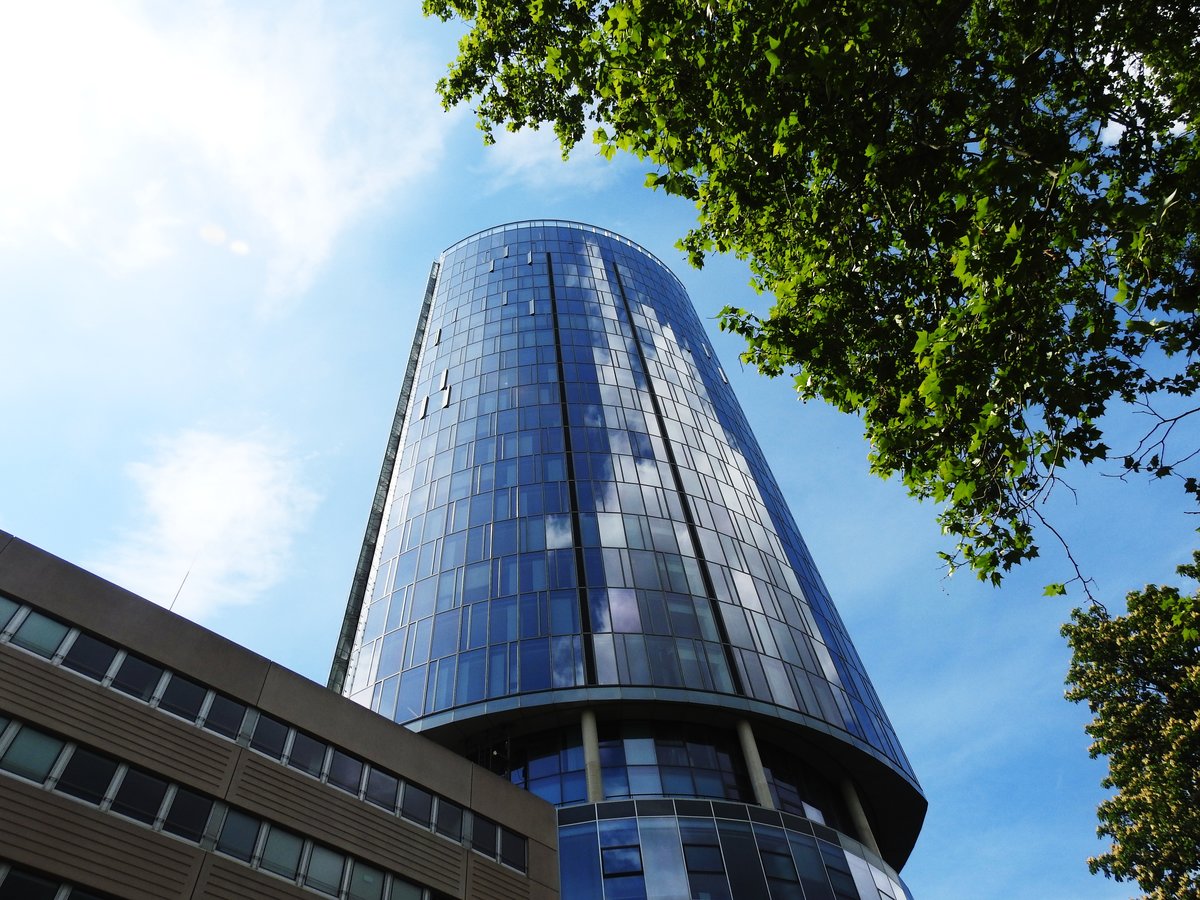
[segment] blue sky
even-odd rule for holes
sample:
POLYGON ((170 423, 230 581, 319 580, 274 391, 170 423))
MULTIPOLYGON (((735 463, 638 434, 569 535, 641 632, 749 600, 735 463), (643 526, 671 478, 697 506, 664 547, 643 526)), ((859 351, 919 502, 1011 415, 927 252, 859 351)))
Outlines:
MULTIPOLYGON (((691 206, 643 189, 644 167, 628 159, 605 163, 584 147, 565 165, 545 135, 517 134, 485 149, 466 112, 442 113, 431 86, 454 50, 455 29, 419 19, 411 3, 201 3, 175 7, 98 1, 15 5, 0 15, 0 340, 5 368, 0 393, 0 527, 174 609, 322 682, 347 593, 429 265, 443 247, 476 230, 516 218, 557 217, 587 221, 628 235, 674 266, 706 321, 727 303, 762 306, 737 260, 714 259, 700 272, 688 269, 673 244, 694 218, 691 206)), ((1087 758, 1086 712, 1061 700, 1068 655, 1058 633, 1072 600, 1042 598, 1041 585, 1068 577, 1055 549, 995 590, 940 569, 935 509, 868 475, 859 424, 738 368, 737 341, 709 331, 931 801, 926 827, 904 875, 918 900, 1129 897, 1134 891, 1087 874, 1103 765, 1087 758)), ((1077 472, 1075 497, 1060 491, 1052 511, 1106 601, 1148 581, 1170 580, 1194 542, 1181 500, 1166 486, 1130 485, 1077 472)))

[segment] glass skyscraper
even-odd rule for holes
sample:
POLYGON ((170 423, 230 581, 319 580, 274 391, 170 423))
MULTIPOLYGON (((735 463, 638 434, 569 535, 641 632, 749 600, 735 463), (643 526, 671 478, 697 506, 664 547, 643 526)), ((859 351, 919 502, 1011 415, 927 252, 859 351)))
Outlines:
POLYGON ((330 683, 351 698, 479 762, 559 807, 562 887, 564 898, 777 898, 907 898, 896 873, 913 847, 926 807, 918 783, 681 284, 659 260, 626 238, 592 226, 560 221, 526 221, 481 231, 448 248, 431 272, 330 683))

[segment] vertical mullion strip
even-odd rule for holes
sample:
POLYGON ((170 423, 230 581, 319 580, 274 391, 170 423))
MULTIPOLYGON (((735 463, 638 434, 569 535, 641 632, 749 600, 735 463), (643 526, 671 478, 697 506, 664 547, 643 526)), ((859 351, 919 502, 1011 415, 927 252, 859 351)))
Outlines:
POLYGON ((561 411, 564 435, 564 449, 570 501, 570 515, 577 570, 577 590, 580 620, 581 645, 584 656, 585 683, 591 685, 597 684, 594 649, 592 645, 592 635, 580 521, 578 496, 575 475, 570 422, 565 380, 565 372, 552 259, 551 253, 547 252, 546 257, 561 411))

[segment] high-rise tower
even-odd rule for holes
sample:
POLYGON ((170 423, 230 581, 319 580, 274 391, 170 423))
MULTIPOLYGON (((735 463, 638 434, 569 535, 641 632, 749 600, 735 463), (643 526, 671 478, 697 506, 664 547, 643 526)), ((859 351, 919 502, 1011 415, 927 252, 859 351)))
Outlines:
POLYGON ((330 682, 333 688, 483 764, 558 806, 564 898, 902 898, 896 873, 913 847, 926 807, 920 788, 681 284, 658 259, 620 235, 577 223, 530 220, 489 229, 449 247, 432 270, 330 682))

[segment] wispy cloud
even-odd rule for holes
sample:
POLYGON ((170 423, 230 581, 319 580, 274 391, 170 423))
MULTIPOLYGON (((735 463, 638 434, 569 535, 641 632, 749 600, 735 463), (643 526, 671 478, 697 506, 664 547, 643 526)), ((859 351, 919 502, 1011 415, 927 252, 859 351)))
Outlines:
POLYGON ((127 470, 139 493, 142 522, 106 551, 92 567, 106 577, 165 606, 174 602, 174 610, 195 619, 225 606, 250 603, 283 578, 294 539, 303 530, 317 502, 317 495, 304 484, 298 463, 265 436, 238 437, 202 431, 189 431, 158 441, 151 459, 131 464, 127 470))
POLYGON ((587 138, 572 151, 568 160, 563 161, 561 148, 551 129, 524 129, 516 132, 496 130, 496 144, 486 149, 482 174, 492 191, 515 187, 535 188, 542 191, 561 189, 586 189, 599 190, 611 184, 617 175, 617 167, 628 161, 623 158, 610 162, 599 155, 596 147, 587 138))
POLYGON ((5 123, 5 139, 0 145, 0 245, 21 245, 50 236, 117 269, 138 268, 211 240, 215 227, 228 238, 219 242, 235 255, 261 258, 273 294, 284 295, 306 287, 344 230, 380 199, 423 176, 435 163, 450 120, 441 110, 431 88, 439 67, 420 45, 368 21, 344 21, 344 11, 315 4, 257 9, 218 2, 176 9, 103 0, 49 2, 6 5, 0 16, 0 113, 5 123))

